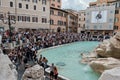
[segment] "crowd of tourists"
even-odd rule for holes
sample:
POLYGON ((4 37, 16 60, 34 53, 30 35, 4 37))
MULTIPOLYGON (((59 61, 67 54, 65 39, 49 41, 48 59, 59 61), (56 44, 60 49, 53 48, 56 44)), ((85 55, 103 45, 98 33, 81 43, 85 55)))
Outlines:
POLYGON ((10 34, 9 31, 5 32, 3 35, 3 38, 2 43, 4 43, 8 42, 8 43, 12 41, 16 41, 18 45, 20 40, 24 43, 28 42, 27 41, 28 39, 31 44, 32 42, 33 44, 34 40, 36 40, 41 48, 44 48, 52 46, 59 45, 67 43, 75 42, 76 41, 85 40, 86 38, 86 41, 88 37, 87 36, 83 34, 71 33, 65 33, 51 32, 36 31, 24 31, 14 32, 10 34), (11 38, 8 36, 11 35, 11 38))
POLYGON ((24 44, 25 42, 26 44, 27 40, 31 43, 33 43, 35 41, 40 42, 38 43, 41 48, 44 48, 52 46, 59 45, 67 43, 69 43, 77 41, 89 41, 94 40, 92 39, 96 37, 96 38, 98 41, 106 36, 107 35, 98 34, 97 36, 95 35, 94 37, 94 35, 83 33, 72 33, 66 32, 68 33, 64 32, 53 32, 41 31, 33 30, 35 31, 31 30, 24 30, 26 31, 20 30, 22 31, 14 31, 10 33, 9 31, 4 32, 2 35, 3 39, 2 40, 3 45, 4 43, 8 43, 12 41, 16 41, 18 45, 20 43, 20 39, 24 44))
MULTIPOLYGON (((91 34, 77 33, 71 33, 67 32, 69 33, 63 32, 49 32, 45 31, 31 30, 21 30, 19 31, 15 31, 9 32, 11 31, 6 31, 2 33, 0 33, 2 36, 2 44, 14 42, 15 42, 17 46, 18 45, 21 43, 22 43, 22 45, 14 48, 15 49, 13 49, 8 53, 6 52, 5 47, 1 45, 4 53, 8 55, 11 61, 15 64, 18 69, 19 65, 24 64, 26 69, 29 66, 26 66, 28 62, 28 61, 32 61, 39 64, 39 65, 43 66, 44 70, 45 69, 48 67, 47 62, 48 64, 48 60, 44 57, 40 56, 39 60, 37 57, 37 50, 40 50, 41 49, 50 47, 64 44, 80 41, 92 41, 93 39, 92 40, 92 36, 91 34)), ((51 68, 50 77, 52 79, 54 75, 55 79, 56 79, 58 74, 57 69, 56 67, 52 67, 55 65, 53 63, 51 68)), ((99 41, 104 39, 102 38, 104 37, 96 39, 99 41)))

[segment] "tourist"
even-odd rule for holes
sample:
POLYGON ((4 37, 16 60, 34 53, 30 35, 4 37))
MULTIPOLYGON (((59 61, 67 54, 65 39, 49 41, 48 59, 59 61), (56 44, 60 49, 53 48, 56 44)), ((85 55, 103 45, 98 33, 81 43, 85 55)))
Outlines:
POLYGON ((0 32, 0 46, 1 48, 2 40, 2 34, 0 32))
POLYGON ((36 64, 37 63, 38 63, 37 55, 37 51, 34 51, 33 54, 33 58, 36 64))
POLYGON ((41 67, 42 63, 42 55, 40 55, 40 57, 38 61, 38 63, 41 67))
POLYGON ((48 60, 44 57, 43 56, 42 62, 42 66, 44 69, 44 71, 47 67, 48 60))
POLYGON ((52 63, 52 65, 50 67, 50 79, 52 80, 54 76, 54 63, 52 63))
POLYGON ((58 78, 58 71, 56 66, 54 66, 54 71, 53 69, 54 73, 53 71, 54 75, 55 80, 59 79, 58 78))

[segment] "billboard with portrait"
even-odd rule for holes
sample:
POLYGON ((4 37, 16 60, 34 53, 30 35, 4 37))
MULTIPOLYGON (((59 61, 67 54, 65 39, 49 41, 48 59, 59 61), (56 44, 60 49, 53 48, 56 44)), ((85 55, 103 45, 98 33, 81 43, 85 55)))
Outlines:
POLYGON ((92 11, 91 14, 91 23, 106 23, 107 21, 107 10, 102 10, 104 11, 92 11))

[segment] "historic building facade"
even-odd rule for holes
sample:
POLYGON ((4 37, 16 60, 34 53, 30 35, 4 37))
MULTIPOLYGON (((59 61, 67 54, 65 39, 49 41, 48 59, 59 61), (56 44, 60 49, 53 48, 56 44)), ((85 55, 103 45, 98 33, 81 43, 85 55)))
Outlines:
POLYGON ((86 14, 86 10, 82 10, 78 12, 78 33, 82 33, 80 32, 84 33, 85 31, 85 20, 86 16, 85 18, 86 14))
POLYGON ((86 31, 87 31, 93 34, 110 34, 111 33, 112 35, 114 28, 114 24, 115 10, 115 6, 114 5, 112 6, 103 6, 97 7, 93 8, 95 7, 87 8, 86 13, 86 23, 85 27, 86 31))
POLYGON ((95 2, 90 3, 90 7, 94 7, 105 6, 115 6, 115 10, 114 23, 114 27, 113 25, 114 29, 113 27, 114 32, 120 31, 120 0, 98 0, 95 2))
POLYGON ((50 7, 52 7, 61 9, 62 0, 50 0, 50 7))
POLYGON ((51 7, 50 10, 50 27, 52 31, 57 32, 65 32, 66 31, 67 21, 67 12, 61 9, 51 7))
MULTIPOLYGON (((11 21, 15 20, 16 24, 12 24, 12 27, 15 28, 22 28, 37 29, 49 29, 50 27, 49 28, 50 12, 50 5, 49 0, 0 0, 0 19, 3 19, 7 20, 8 14, 7 14, 9 10, 10 14, 10 17, 11 21), (5 18, 6 16, 6 19, 5 18)), ((8 25, 4 24, 3 24, 2 20, 0 20, 0 28, 4 28, 5 30, 8 29, 8 25)))
POLYGON ((78 21, 77 23, 78 19, 78 16, 77 12, 76 12, 72 10, 67 10, 61 9, 61 1, 63 0, 50 0, 50 27, 52 31, 59 32, 77 32, 78 26, 78 21))
POLYGON ((65 10, 68 12, 67 19, 67 25, 68 23, 67 28, 67 32, 73 32, 77 33, 78 31, 78 12, 74 10, 68 9, 65 10))
POLYGON ((55 32, 65 32, 67 28, 66 25, 67 27, 67 16, 68 12, 62 9, 61 8, 61 1, 63 0, 50 0, 50 29, 55 32))

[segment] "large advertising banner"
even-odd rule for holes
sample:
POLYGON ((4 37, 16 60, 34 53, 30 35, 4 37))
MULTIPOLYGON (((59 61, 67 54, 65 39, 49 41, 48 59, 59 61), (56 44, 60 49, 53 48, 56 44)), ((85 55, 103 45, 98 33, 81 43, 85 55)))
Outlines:
POLYGON ((104 11, 92 11, 92 17, 91 15, 92 19, 91 17, 91 23, 106 23, 107 21, 107 10, 102 10, 104 11))

